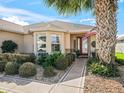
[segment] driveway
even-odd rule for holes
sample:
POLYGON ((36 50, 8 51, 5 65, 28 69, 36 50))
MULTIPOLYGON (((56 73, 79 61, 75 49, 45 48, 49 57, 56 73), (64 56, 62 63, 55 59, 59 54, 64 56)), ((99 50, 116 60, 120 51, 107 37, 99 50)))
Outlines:
POLYGON ((10 93, 83 93, 84 83, 85 80, 86 66, 87 59, 85 59, 79 58, 81 59, 76 59, 76 61, 73 65, 67 72, 60 80, 58 83, 50 85, 51 84, 47 84, 40 82, 33 81, 26 79, 13 78, 8 76, 0 76, 0 89, 6 91, 10 93))

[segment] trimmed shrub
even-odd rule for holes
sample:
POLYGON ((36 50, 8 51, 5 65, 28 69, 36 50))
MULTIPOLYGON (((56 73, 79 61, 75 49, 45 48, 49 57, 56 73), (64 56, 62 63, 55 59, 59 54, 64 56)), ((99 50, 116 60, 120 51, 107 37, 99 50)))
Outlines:
POLYGON ((6 62, 4 62, 0 61, 0 72, 3 72, 6 64, 6 62))
POLYGON ((1 48, 3 53, 11 53, 15 52, 15 51, 18 47, 18 45, 14 42, 11 40, 5 40, 7 41, 3 41, 2 44, 1 48))
POLYGON ((19 71, 19 75, 22 77, 30 77, 36 75, 37 71, 35 65, 33 63, 29 62, 25 63, 24 64, 20 66, 19 71))
POLYGON ((55 74, 54 69, 52 66, 49 66, 44 68, 44 73, 43 73, 45 77, 50 77, 55 76, 56 72, 55 74))
POLYGON ((70 53, 65 55, 67 56, 66 57, 69 63, 70 66, 75 60, 75 55, 70 53))
POLYGON ((45 64, 46 58, 48 55, 47 53, 42 53, 44 54, 39 55, 37 61, 37 62, 39 65, 43 65, 44 62, 45 64))
POLYGON ((29 54, 23 54, 9 53, 3 53, 5 54, 0 54, 0 60, 4 62, 16 62, 20 64, 22 64, 26 62, 30 62, 30 60, 33 64, 35 61, 34 60, 36 59, 29 54))
POLYGON ((59 52, 54 52, 54 53, 47 56, 45 60, 46 63, 51 66, 54 66, 54 64, 57 58, 61 55, 63 55, 59 52))
POLYGON ((45 68, 49 66, 51 66, 53 65, 49 62, 44 62, 42 66, 44 67, 42 68, 45 68))
POLYGON ((48 55, 49 54, 39 56, 38 60, 39 64, 43 66, 44 68, 50 66, 54 66, 54 64, 56 60, 58 57, 59 56, 63 54, 59 53, 55 52, 55 53, 48 55))
POLYGON ((30 55, 29 53, 29 57, 27 61, 28 62, 30 62, 35 63, 36 59, 36 58, 35 54, 31 53, 30 55))
POLYGON ((56 60, 54 66, 55 64, 56 69, 63 70, 65 70, 68 66, 69 62, 68 64, 68 61, 64 55, 60 55, 56 60))
POLYGON ((15 62, 8 62, 5 67, 5 73, 9 75, 13 75, 18 74, 19 64, 18 64, 15 62))

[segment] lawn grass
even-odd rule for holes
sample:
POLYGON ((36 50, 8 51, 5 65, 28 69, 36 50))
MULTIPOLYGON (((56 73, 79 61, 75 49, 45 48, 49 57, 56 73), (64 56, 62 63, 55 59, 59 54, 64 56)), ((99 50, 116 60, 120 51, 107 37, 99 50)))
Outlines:
POLYGON ((5 93, 7 92, 0 91, 0 93, 5 93))
POLYGON ((123 59, 124 61, 124 53, 117 53, 114 55, 118 58, 116 59, 123 59))

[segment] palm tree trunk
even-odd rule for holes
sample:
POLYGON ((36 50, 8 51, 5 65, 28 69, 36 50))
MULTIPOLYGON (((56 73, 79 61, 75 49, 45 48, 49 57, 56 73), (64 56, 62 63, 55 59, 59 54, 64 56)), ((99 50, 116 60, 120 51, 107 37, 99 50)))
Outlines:
POLYGON ((101 62, 108 63, 114 62, 115 50, 116 39, 117 29, 116 14, 117 4, 117 0, 95 0, 95 5, 96 21, 97 32, 96 39, 98 48, 97 53, 98 56, 101 62))

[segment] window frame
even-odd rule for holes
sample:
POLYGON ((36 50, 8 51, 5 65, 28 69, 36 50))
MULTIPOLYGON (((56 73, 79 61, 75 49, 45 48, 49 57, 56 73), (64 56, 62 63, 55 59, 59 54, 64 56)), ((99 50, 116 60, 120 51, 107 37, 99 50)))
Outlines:
POLYGON ((61 42, 60 44, 61 40, 61 36, 57 34, 51 34, 50 38, 51 37, 51 52, 57 52, 61 51, 61 42), (55 48, 55 46, 54 46, 54 50, 53 47, 53 45, 60 45, 59 46, 59 49, 57 51, 55 48), (52 36, 56 36, 56 40, 58 37, 58 43, 57 40, 55 41, 52 40, 53 39, 52 36))
POLYGON ((46 36, 46 33, 41 33, 36 35, 37 51, 38 53, 46 53, 47 52, 47 36, 46 36), (40 37, 42 37, 42 36, 45 37, 45 40, 41 40, 40 37), (46 47, 45 48, 42 48, 41 46, 45 44, 46 47), (43 50, 43 51, 40 51, 40 50, 43 50), (40 48, 41 47, 41 48, 40 48))

